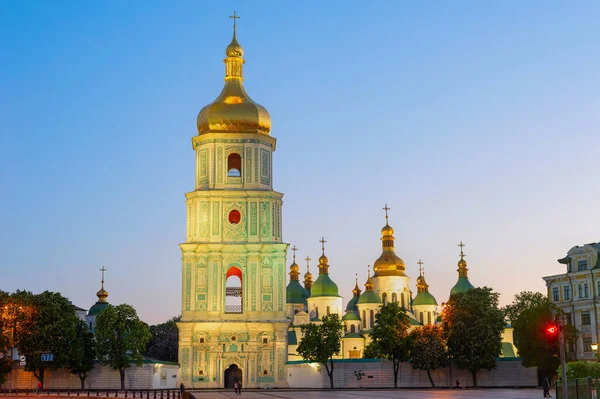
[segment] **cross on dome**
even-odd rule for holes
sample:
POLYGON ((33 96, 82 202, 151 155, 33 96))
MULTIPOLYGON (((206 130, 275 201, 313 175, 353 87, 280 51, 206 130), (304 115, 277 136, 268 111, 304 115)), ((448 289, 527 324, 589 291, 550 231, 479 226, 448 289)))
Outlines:
POLYGON ((229 18, 233 19, 233 28, 235 32, 236 29, 236 19, 240 19, 240 17, 236 15, 236 11, 234 11, 233 14, 233 16, 229 16, 229 18))
POLYGON ((388 221, 388 211, 392 209, 391 208, 390 209, 386 203, 384 207, 385 208, 381 208, 385 211, 386 225, 388 221))
POLYGON ((290 249, 293 251, 293 263, 297 262, 296 261, 296 251, 298 250, 295 245, 290 249))
POLYGON ((422 274, 422 265, 424 264, 420 258, 419 261, 417 263, 419 266, 419 272, 421 276, 422 274))
POLYGON ((327 241, 326 241, 323 236, 322 239, 319 241, 322 245, 322 253, 324 256, 324 246, 327 241))
POLYGON ((103 289, 104 279, 104 274, 106 270, 107 272, 107 270, 103 265, 100 270, 102 274, 101 285, 102 283, 102 287, 103 289))
POLYGON ((463 247, 467 246, 464 244, 463 244, 462 240, 461 240, 459 245, 458 245, 461 249, 460 255, 462 260, 466 254, 463 253, 463 247))

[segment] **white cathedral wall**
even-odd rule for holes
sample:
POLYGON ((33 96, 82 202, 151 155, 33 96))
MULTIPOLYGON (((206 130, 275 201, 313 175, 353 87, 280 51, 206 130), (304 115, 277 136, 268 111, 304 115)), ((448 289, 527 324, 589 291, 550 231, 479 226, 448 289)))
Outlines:
POLYGON ((340 316, 340 320, 343 316, 343 312, 342 299, 341 297, 326 296, 324 297, 308 298, 308 307, 311 320, 317 316, 317 307, 318 309, 318 318, 320 319, 327 314, 327 307, 329 307, 329 313, 332 314, 336 313, 340 316))
POLYGON ((416 320, 420 322, 424 325, 432 325, 436 324, 437 315, 436 311, 438 307, 437 305, 417 305, 413 307, 413 313, 416 320), (428 312, 431 312, 431 322, 428 322, 428 312), (421 314, 423 314, 423 319, 421 322, 421 314))
POLYGON ((406 309, 410 310, 410 278, 406 276, 380 276, 372 278, 374 286, 374 291, 382 298, 383 293, 387 293, 387 302, 392 302, 392 297, 394 293, 397 295, 397 302, 402 305, 403 304, 406 309))

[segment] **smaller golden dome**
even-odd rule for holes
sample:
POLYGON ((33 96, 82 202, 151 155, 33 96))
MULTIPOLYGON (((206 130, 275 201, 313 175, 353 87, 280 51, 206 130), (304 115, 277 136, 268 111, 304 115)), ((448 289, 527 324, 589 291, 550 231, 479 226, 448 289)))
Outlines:
POLYGON ((386 237, 393 236, 394 232, 394 229, 386 223, 386 225, 382 228, 381 232, 382 236, 386 237))
POLYGON ((319 259, 319 263, 322 264, 327 264, 328 262, 328 258, 323 254, 319 259))
POLYGON ((106 298, 108 297, 108 292, 102 287, 96 294, 99 300, 99 302, 106 302, 106 298))
POLYGON ((234 35, 232 40, 230 44, 226 47, 226 56, 229 57, 242 57, 243 55, 243 49, 239 43, 237 41, 236 34, 234 30, 234 35))
POLYGON ((458 266, 459 268, 463 268, 467 266, 467 262, 462 258, 458 261, 458 266))

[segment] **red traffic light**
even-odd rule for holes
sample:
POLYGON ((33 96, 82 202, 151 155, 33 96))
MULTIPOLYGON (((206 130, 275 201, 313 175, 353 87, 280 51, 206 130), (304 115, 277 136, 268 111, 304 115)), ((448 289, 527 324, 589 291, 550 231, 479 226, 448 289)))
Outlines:
POLYGON ((551 324, 546 327, 546 333, 551 336, 556 335, 559 331, 559 330, 558 326, 554 324, 551 324))

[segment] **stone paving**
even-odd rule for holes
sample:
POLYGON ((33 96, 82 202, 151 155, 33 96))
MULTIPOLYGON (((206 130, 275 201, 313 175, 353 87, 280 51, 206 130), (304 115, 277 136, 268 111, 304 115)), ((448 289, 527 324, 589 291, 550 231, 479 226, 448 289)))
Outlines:
MULTIPOLYGON (((518 399, 543 398, 543 393, 541 389, 461 389, 457 390, 437 389, 420 390, 416 389, 402 389, 396 390, 392 389, 380 390, 336 390, 332 391, 324 390, 280 390, 275 389, 258 391, 250 390, 243 390, 241 395, 235 395, 233 390, 197 391, 192 392, 197 399, 220 399, 240 397, 252 399, 316 399, 320 398, 337 399, 347 398, 352 399, 438 399, 485 399, 518 399)), ((550 393, 554 398, 554 389, 550 393)))

